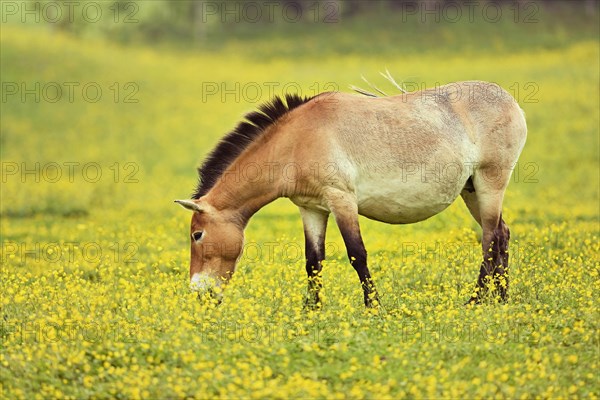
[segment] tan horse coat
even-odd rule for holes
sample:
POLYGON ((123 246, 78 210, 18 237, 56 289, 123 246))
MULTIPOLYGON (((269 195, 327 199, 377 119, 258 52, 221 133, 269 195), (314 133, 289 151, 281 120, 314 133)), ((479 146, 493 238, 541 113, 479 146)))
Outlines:
POLYGON ((377 296, 367 265, 367 257, 360 231, 358 214, 387 223, 400 224, 418 222, 439 213, 461 195, 471 213, 483 230, 483 258, 478 285, 481 290, 471 300, 478 301, 483 293, 488 275, 492 277, 502 298, 506 298, 509 230, 502 218, 503 195, 526 139, 526 125, 523 112, 511 96, 496 84, 475 81, 456 83, 428 90, 390 97, 373 98, 341 93, 325 93, 308 100, 288 98, 288 108, 265 107, 262 112, 272 119, 259 122, 260 132, 244 142, 233 159, 219 166, 214 159, 208 161, 200 172, 213 180, 210 185, 200 183, 197 199, 177 202, 195 211, 190 233, 201 232, 199 240, 192 240, 190 275, 194 287, 203 290, 230 277, 243 247, 243 230, 249 218, 264 205, 280 197, 288 197, 299 207, 304 224, 309 292, 308 305, 319 304, 320 283, 316 279, 324 256, 324 241, 328 215, 332 213, 345 241, 349 257, 361 280, 367 306, 376 304, 377 296))

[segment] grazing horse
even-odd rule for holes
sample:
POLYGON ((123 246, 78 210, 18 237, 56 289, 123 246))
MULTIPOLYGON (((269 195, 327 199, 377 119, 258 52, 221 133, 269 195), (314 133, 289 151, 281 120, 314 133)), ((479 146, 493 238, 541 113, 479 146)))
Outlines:
POLYGON ((495 84, 477 81, 450 84, 430 89, 393 96, 374 98, 336 92, 323 93, 312 98, 287 95, 284 100, 278 97, 248 115, 233 131, 223 138, 199 169, 199 182, 191 200, 175 200, 184 207, 192 210, 190 279, 193 290, 205 292, 227 283, 243 250, 244 230, 250 218, 262 207, 280 197, 286 197, 299 207, 304 227, 308 289, 307 306, 319 306, 321 284, 319 275, 325 255, 325 235, 328 216, 332 212, 343 238, 349 259, 360 279, 367 308, 378 304, 378 296, 367 265, 367 254, 360 232, 359 215, 389 224, 407 224, 424 220, 445 210, 460 194, 473 217, 482 228, 483 259, 477 283, 478 288, 470 301, 478 303, 489 287, 494 287, 504 301, 507 297, 508 281, 507 277, 509 229, 502 217, 503 197, 513 169, 526 140, 526 124, 523 112, 512 96, 495 84))

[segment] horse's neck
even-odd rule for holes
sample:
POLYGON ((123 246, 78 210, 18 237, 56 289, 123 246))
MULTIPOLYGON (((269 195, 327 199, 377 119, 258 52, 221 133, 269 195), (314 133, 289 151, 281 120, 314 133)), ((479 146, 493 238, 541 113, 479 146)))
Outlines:
POLYGON ((256 146, 239 157, 227 168, 214 186, 206 195, 206 199, 218 210, 228 210, 239 216, 240 222, 245 226, 251 216, 267 204, 280 197, 283 192, 283 184, 280 171, 281 161, 272 159, 273 153, 260 146, 256 146))

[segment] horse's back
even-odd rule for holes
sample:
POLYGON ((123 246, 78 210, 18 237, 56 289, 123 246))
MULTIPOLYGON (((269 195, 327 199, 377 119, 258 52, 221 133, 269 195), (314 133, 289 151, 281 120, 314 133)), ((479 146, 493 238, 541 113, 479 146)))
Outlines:
POLYGON ((526 126, 523 112, 510 94, 496 84, 478 81, 465 81, 392 97, 372 98, 343 93, 329 93, 315 99, 317 107, 311 116, 318 126, 317 130, 329 140, 333 140, 358 167, 363 164, 370 169, 374 167, 381 169, 391 165, 416 163, 421 164, 456 162, 474 164, 495 163, 504 166, 514 164, 524 144, 526 136, 526 126))
MULTIPOLYGON (((446 139, 453 144, 459 144, 463 141, 476 145, 484 145, 490 135, 499 134, 493 137, 498 145, 506 145, 512 147, 515 142, 524 141, 525 123, 522 111, 512 96, 497 84, 479 81, 464 81, 395 96, 374 98, 339 92, 325 93, 313 99, 315 106, 310 117, 318 120, 320 125, 329 128, 331 133, 336 135, 341 142, 352 145, 356 142, 362 142, 361 149, 367 150, 364 146, 373 147, 379 151, 385 148, 402 150, 401 144, 408 144, 406 156, 411 157, 412 146, 432 148, 446 139), (512 131, 502 130, 503 126, 509 125, 513 120, 523 128, 512 131)), ((417 151, 413 153, 421 158, 424 152, 417 151)))

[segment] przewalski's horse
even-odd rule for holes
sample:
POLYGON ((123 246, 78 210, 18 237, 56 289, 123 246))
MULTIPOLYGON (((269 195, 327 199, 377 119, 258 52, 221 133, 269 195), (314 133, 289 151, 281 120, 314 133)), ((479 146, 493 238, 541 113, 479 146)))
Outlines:
POLYGON ((328 216, 332 213, 343 237, 349 258, 361 282, 366 306, 377 305, 378 298, 367 264, 367 254, 360 232, 359 215, 390 224, 404 224, 422 221, 445 210, 460 194, 473 217, 483 229, 482 241, 483 259, 477 284, 479 289, 470 301, 478 302, 492 280, 502 299, 506 299, 508 284, 507 278, 509 229, 502 218, 502 201, 513 169, 526 140, 526 125, 524 114, 512 96, 495 84, 475 81, 455 83, 435 88, 391 97, 371 98, 345 93, 323 93, 307 100, 290 94, 284 100, 277 98, 252 113, 219 143, 199 170, 200 179, 192 200, 176 200, 184 207, 192 210, 190 279, 192 287, 200 292, 227 283, 243 250, 244 230, 250 218, 262 207, 280 197, 287 197, 298 206, 304 224, 306 264, 309 281, 308 306, 319 305, 321 285, 319 275, 325 255, 325 235, 328 216))

